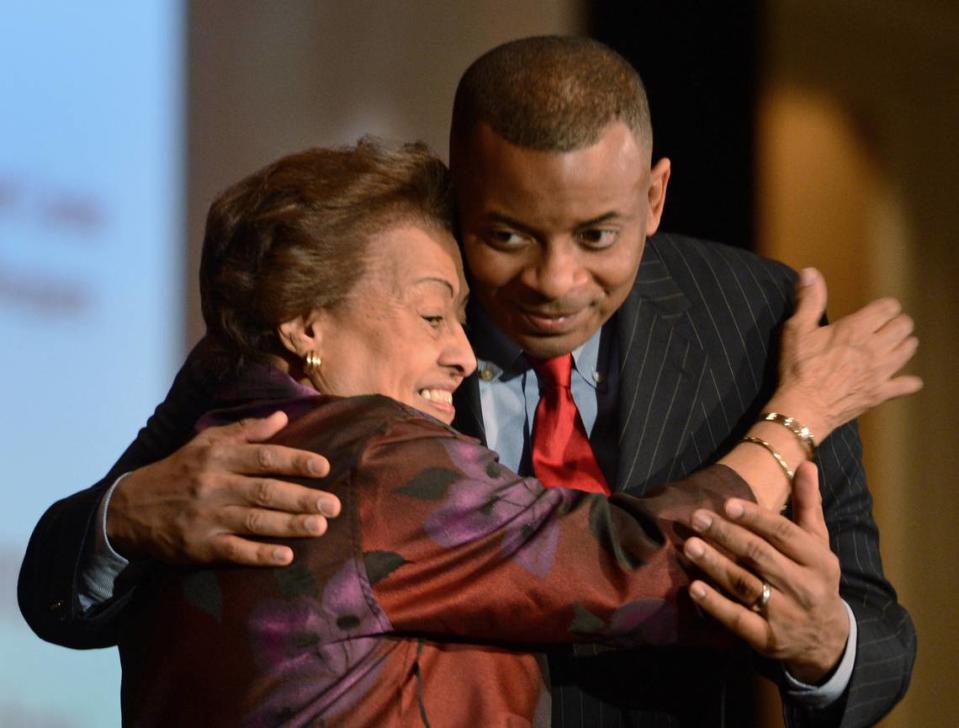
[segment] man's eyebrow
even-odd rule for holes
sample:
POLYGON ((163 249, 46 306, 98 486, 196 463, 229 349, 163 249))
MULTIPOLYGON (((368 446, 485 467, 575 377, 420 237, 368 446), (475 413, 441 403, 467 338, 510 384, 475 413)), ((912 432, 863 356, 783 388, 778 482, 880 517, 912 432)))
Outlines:
POLYGON ((621 213, 616 211, 610 211, 593 218, 577 223, 577 228, 583 228, 595 226, 607 222, 623 218, 625 216, 621 213))
POLYGON ((503 213, 492 211, 486 215, 488 221, 502 224, 509 227, 525 232, 530 233, 535 232, 532 227, 522 222, 503 213))
MULTIPOLYGON (((534 233, 535 229, 528 225, 505 214, 497 212, 491 212, 487 214, 488 221, 499 223, 526 233, 534 233)), ((580 229, 590 227, 615 220, 621 219, 625 217, 622 213, 614 210, 610 210, 593 218, 576 223, 575 228, 580 229)))

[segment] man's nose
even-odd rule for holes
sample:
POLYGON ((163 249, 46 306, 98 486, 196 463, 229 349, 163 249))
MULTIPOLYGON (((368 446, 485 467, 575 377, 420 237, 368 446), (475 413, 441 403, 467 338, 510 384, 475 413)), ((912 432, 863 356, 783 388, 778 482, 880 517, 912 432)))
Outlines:
POLYGON ((524 272, 524 285, 540 293, 544 298, 555 300, 563 297, 582 282, 583 269, 576 249, 566 241, 549 241, 542 244, 537 257, 524 272))

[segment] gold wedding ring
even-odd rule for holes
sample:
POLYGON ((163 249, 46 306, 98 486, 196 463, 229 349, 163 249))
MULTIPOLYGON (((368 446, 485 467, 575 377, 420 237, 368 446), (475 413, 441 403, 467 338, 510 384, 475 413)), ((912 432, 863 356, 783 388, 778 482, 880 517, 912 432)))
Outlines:
POLYGON ((762 589, 760 594, 750 608, 757 613, 763 614, 770 600, 772 591, 771 587, 767 582, 763 581, 762 584, 762 589))

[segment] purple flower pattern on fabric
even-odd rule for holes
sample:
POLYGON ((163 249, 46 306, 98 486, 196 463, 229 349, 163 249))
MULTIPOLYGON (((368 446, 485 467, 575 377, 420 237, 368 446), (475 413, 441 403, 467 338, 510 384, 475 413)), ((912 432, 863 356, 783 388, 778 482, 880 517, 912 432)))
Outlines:
POLYGON ((557 509, 568 508, 577 496, 562 490, 546 490, 533 479, 520 478, 499 464, 491 452, 468 442, 450 439, 443 442, 452 464, 463 476, 448 485, 444 499, 425 521, 424 528, 434 541, 447 548, 485 537, 501 528, 503 554, 534 575, 543 577, 552 569, 560 533, 558 520, 548 518, 557 509), (488 485, 480 486, 476 481, 485 481, 488 485))
POLYGON ((382 664, 375 653, 381 641, 376 637, 387 629, 371 611, 363 590, 363 582, 355 560, 351 560, 325 584, 320 601, 306 594, 286 599, 272 599, 261 604, 250 618, 250 628, 254 654, 263 671, 269 675, 274 689, 260 701, 254 713, 250 715, 248 725, 275 725, 295 715, 306 726, 313 717, 335 718, 351 708, 375 686, 382 664))
POLYGON ((591 612, 581 603, 574 604, 575 616, 569 628, 570 633, 592 641, 601 641, 611 644, 635 645, 640 644, 657 645, 674 644, 678 638, 678 612, 675 604, 660 598, 647 597, 628 602, 615 609, 606 620, 591 612))
POLYGON ((643 598, 623 605, 615 610, 609 621, 609 632, 613 635, 627 635, 631 637, 629 643, 636 644, 636 635, 641 636, 642 642, 652 645, 675 644, 678 638, 678 612, 675 604, 659 598, 643 598))

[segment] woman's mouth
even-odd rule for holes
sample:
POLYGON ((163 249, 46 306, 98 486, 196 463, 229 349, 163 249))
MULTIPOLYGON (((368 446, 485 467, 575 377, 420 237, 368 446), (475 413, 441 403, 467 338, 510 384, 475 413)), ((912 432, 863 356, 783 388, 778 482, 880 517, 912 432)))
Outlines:
POLYGON ((427 403, 425 409, 433 413, 440 413, 439 419, 449 422, 455 413, 455 409, 453 405, 453 394, 450 390, 435 388, 424 388, 417 391, 418 396, 427 403))

